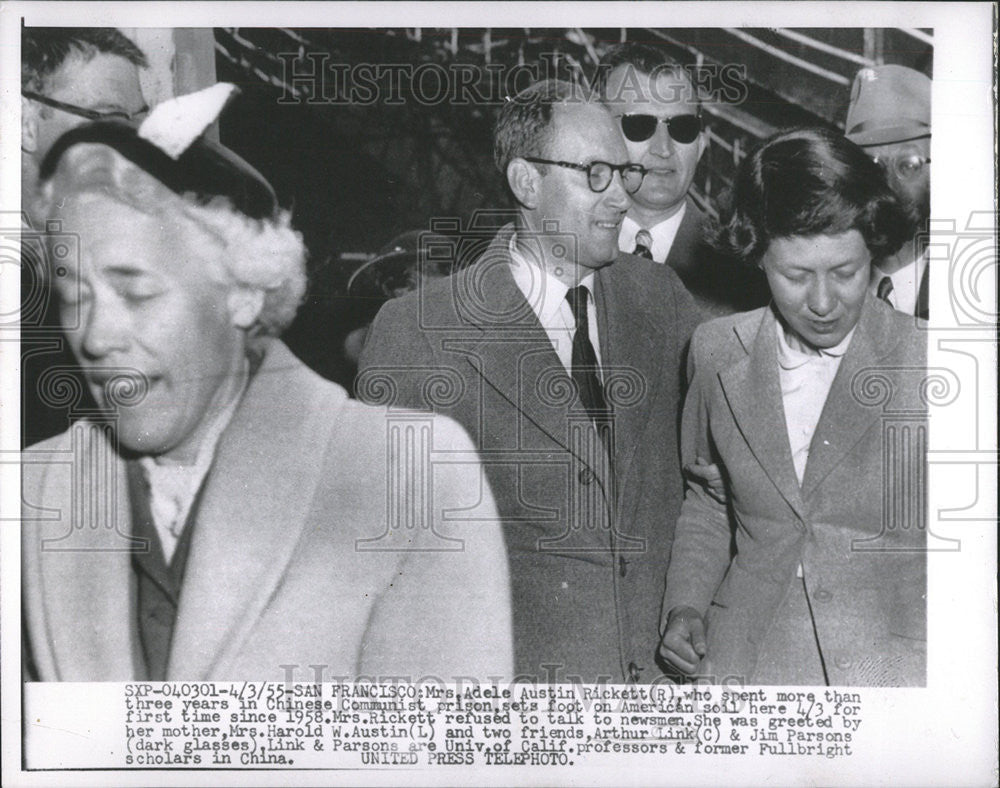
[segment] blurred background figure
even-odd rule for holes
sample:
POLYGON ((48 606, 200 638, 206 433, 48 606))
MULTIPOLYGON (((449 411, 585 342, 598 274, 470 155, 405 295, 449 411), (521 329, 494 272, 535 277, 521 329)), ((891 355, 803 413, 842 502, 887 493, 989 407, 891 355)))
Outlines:
POLYGON ((22 44, 21 96, 22 116, 22 210, 29 209, 36 190, 39 166, 53 143, 66 131, 89 120, 113 118, 122 120, 141 119, 148 110, 141 88, 139 70, 148 67, 146 56, 130 39, 114 28, 24 28, 22 44))
POLYGON ((446 236, 424 230, 409 230, 394 238, 353 272, 346 284, 346 293, 355 305, 360 325, 350 330, 342 342, 344 355, 354 372, 372 320, 385 302, 419 288, 423 283, 450 275, 457 261, 454 252, 457 243, 446 236))
POLYGON ((858 145, 882 167, 891 186, 904 205, 913 228, 908 239, 897 252, 874 261, 872 286, 877 295, 898 310, 924 319, 928 318, 928 270, 927 249, 930 209, 931 81, 925 74, 900 65, 882 65, 860 70, 854 78, 846 122, 846 137, 858 145))
POLYGON ((903 210, 875 163, 837 132, 801 128, 776 135, 745 159, 736 179, 733 210, 718 240, 764 270, 773 297, 770 307, 707 322, 694 331, 689 364, 691 383, 682 419, 682 451, 685 462, 708 457, 722 468, 731 509, 689 481, 668 568, 662 657, 683 673, 754 684, 922 686, 926 667, 925 443, 908 436, 926 434, 926 406, 921 396, 926 355, 924 334, 913 320, 887 306, 869 291, 871 261, 893 253, 906 237, 903 210), (883 409, 914 414, 904 438, 894 443, 884 427, 883 409), (890 392, 891 404, 865 394, 872 387, 890 392))
MULTIPOLYGON (((30 215, 37 192, 39 167, 54 142, 68 129, 98 118, 140 119, 148 110, 140 85, 140 70, 149 67, 146 55, 124 34, 113 28, 29 28, 23 28, 21 58, 21 208, 25 231, 44 229, 40 217, 30 215)), ((65 430, 69 419, 65 407, 39 393, 40 378, 47 368, 58 366, 70 370, 75 362, 58 330, 58 318, 52 307, 55 299, 49 290, 42 250, 26 237, 22 246, 21 273, 22 322, 22 446, 65 430)), ((82 383, 77 385, 83 399, 78 405, 85 409, 93 405, 82 383)))

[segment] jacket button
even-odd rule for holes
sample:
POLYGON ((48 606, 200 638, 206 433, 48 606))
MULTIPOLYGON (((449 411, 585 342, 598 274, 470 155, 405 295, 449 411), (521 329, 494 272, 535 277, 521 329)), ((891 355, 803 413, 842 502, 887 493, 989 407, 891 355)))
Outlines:
POLYGON ((831 592, 823 588, 819 588, 814 593, 814 600, 821 602, 827 602, 831 600, 833 595, 831 592))
POLYGON ((627 560, 623 556, 619 556, 619 573, 620 577, 624 578, 627 574, 627 560))
POLYGON ((843 656, 839 656, 834 659, 834 663, 837 668, 843 670, 848 669, 852 667, 853 663, 852 659, 843 656))
POLYGON ((639 680, 642 668, 639 668, 634 662, 630 662, 628 666, 628 671, 629 679, 636 684, 639 680))
POLYGON ((595 476, 592 470, 588 468, 582 468, 578 474, 578 479, 581 485, 587 486, 591 484, 595 477, 595 476))

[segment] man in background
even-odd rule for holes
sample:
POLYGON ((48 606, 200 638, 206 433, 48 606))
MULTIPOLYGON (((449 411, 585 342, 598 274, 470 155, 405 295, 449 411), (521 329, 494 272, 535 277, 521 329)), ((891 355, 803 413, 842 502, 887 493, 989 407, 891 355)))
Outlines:
POLYGON ((924 319, 928 319, 928 301, 927 246, 930 212, 931 79, 919 72, 899 65, 884 65, 860 70, 854 79, 846 123, 846 137, 864 149, 884 170, 890 185, 907 209, 914 227, 913 237, 894 254, 873 262, 872 287, 877 296, 898 310, 924 319))
POLYGON ((28 210, 37 189, 39 167, 50 147, 65 131, 86 121, 106 118, 137 119, 147 110, 140 86, 139 69, 149 66, 144 53, 124 35, 114 28, 25 28, 23 33, 21 89, 22 95, 22 210, 28 210))
POLYGON ((767 287, 759 271, 722 259, 704 243, 706 216, 689 194, 697 166, 709 143, 697 90, 685 68, 659 47, 638 43, 625 43, 608 51, 598 67, 595 85, 616 121, 631 160, 648 169, 642 185, 634 195, 619 235, 619 249, 673 267, 704 312, 714 316, 755 308, 768 302, 767 287))
MULTIPOLYGON (((44 230, 39 216, 31 216, 38 188, 39 167, 52 145, 65 131, 91 120, 106 118, 140 118, 147 108, 140 88, 139 69, 149 67, 144 53, 122 33, 113 28, 24 28, 22 36, 21 105, 21 206, 23 230, 44 230)), ((28 445, 62 431, 67 425, 68 413, 40 389, 40 377, 45 369, 55 366, 72 367, 76 364, 57 331, 58 318, 54 315, 40 248, 26 234, 22 248, 21 296, 22 306, 22 445, 28 445), (42 353, 26 334, 36 332, 38 340, 47 347, 42 353)))

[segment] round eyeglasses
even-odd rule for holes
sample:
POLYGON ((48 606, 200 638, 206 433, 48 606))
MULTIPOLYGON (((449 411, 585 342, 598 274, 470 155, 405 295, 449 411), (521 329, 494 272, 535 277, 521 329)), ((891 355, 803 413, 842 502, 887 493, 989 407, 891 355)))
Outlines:
POLYGON ((641 165, 633 163, 621 164, 617 165, 602 161, 595 161, 588 164, 583 164, 545 159, 536 157, 524 157, 525 161, 541 164, 547 164, 577 170, 587 174, 589 188, 596 193, 602 193, 609 187, 616 172, 620 175, 626 192, 633 195, 641 186, 647 169, 641 165))
POLYGON ((59 101, 32 91, 22 91, 22 96, 42 104, 92 121, 109 120, 138 121, 144 119, 149 112, 149 107, 145 105, 134 113, 130 113, 123 110, 98 110, 85 108, 59 101))
POLYGON ((686 144, 694 142, 702 130, 702 124, 701 117, 696 114, 684 114, 671 117, 660 118, 654 115, 641 113, 627 113, 619 116, 623 135, 631 142, 642 142, 652 138, 659 122, 664 124, 671 139, 679 143, 686 144))
POLYGON ((932 159, 916 154, 893 157, 874 156, 872 160, 887 172, 893 172, 900 180, 909 180, 918 176, 926 165, 930 163, 932 159))

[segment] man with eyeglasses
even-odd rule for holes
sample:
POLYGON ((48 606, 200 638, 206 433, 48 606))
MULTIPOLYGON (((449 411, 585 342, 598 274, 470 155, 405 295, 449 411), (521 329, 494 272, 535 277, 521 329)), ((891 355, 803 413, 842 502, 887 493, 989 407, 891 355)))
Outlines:
POLYGON ((721 259, 703 242, 705 215, 688 193, 708 141, 697 90, 685 69, 664 50, 651 45, 632 42, 613 47, 601 60, 593 83, 614 115, 631 160, 646 168, 646 175, 623 222, 619 237, 620 249, 672 266, 694 297, 700 309, 715 317, 758 307, 768 301, 766 285, 760 273, 721 259))
POLYGON ((29 211, 37 188, 39 166, 53 143, 66 131, 89 120, 110 119, 141 119, 148 109, 142 95, 138 69, 149 67, 144 53, 122 33, 113 28, 24 28, 22 43, 22 210, 29 211))
POLYGON ((650 682, 663 675, 655 662, 660 601, 673 530, 683 494, 676 434, 684 348, 700 315, 672 269, 618 251, 620 225, 646 172, 630 160, 610 112, 579 86, 551 79, 531 86, 503 104, 494 133, 495 161, 516 201, 516 214, 470 267, 386 304, 376 318, 359 362, 358 397, 403 408, 430 409, 456 418, 474 439, 502 518, 511 572, 516 673, 529 681, 650 682))
POLYGON ((930 211, 931 80, 923 73, 898 65, 885 65, 860 69, 854 80, 845 124, 847 138, 864 149, 883 169, 890 185, 907 209, 914 227, 913 237, 894 255, 873 262, 871 286, 874 293, 898 310, 924 319, 928 318, 929 285, 927 267, 927 247, 930 211))

